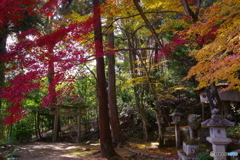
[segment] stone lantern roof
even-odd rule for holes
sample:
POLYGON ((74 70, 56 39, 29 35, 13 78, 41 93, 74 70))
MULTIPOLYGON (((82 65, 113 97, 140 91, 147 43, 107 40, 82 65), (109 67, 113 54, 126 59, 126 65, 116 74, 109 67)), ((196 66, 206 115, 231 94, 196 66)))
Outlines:
POLYGON ((217 114, 219 110, 215 108, 211 111, 212 113, 212 115, 210 119, 208 119, 200 124, 203 126, 212 127, 230 126, 233 126, 234 124, 235 123, 223 118, 219 115, 217 114))

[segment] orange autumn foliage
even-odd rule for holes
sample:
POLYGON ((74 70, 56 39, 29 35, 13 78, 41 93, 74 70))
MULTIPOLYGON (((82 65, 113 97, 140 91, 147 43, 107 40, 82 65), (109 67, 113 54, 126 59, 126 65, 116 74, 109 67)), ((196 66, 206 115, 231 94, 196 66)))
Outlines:
POLYGON ((189 78, 195 76, 199 83, 198 89, 208 86, 212 83, 226 82, 230 85, 224 90, 235 89, 240 90, 240 82, 239 78, 240 64, 240 34, 240 9, 239 11, 240 2, 237 0, 225 0, 216 3, 212 6, 205 10, 203 14, 198 22, 192 25, 187 32, 188 40, 192 40, 193 35, 200 36, 204 36, 208 34, 213 26, 217 26, 214 37, 209 43, 203 44, 200 48, 196 43, 195 45, 197 49, 193 50, 190 54, 197 60, 197 64, 191 68, 186 78, 189 78))

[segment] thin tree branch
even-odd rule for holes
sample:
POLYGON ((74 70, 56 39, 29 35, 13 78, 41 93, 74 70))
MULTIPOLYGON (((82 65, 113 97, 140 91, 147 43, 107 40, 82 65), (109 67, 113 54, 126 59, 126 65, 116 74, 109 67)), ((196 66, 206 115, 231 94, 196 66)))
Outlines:
MULTIPOLYGON (((147 25, 143 25, 138 28, 132 33, 131 32, 132 35, 131 36, 126 38, 127 39, 124 39, 120 37, 114 36, 117 38, 121 38, 123 41, 128 40, 132 38, 133 38, 133 37, 137 31, 141 29, 143 27, 147 25)), ((125 29, 121 28, 119 29, 121 29, 126 32, 125 29)))
POLYGON ((97 78, 94 72, 85 64, 84 65, 94 77, 97 82, 97 78))
POLYGON ((168 55, 170 56, 169 57, 183 63, 185 65, 190 67, 194 65, 194 63, 192 62, 187 58, 179 56, 173 53, 168 55))
MULTIPOLYGON (((156 13, 163 14, 170 13, 174 13, 184 16, 186 16, 184 13, 176 11, 151 11, 147 12, 143 12, 143 14, 151 14, 156 13)), ((122 17, 116 18, 114 21, 113 19, 113 23, 119 20, 124 19, 132 18, 133 17, 141 15, 139 14, 133 14, 135 15, 131 15, 126 17, 122 17)))
POLYGON ((154 28, 153 27, 148 20, 142 9, 138 3, 138 0, 133 0, 134 3, 136 8, 137 8, 138 11, 141 16, 151 32, 152 33, 155 40, 160 47, 163 47, 163 45, 160 40, 159 40, 154 28))
MULTIPOLYGON (((163 14, 170 13, 174 13, 184 16, 186 16, 184 13, 176 11, 153 11, 149 12, 143 12, 143 14, 149 14, 158 13, 163 14)), ((113 20, 106 29, 106 32, 110 27, 110 26, 114 25, 112 24, 119 20, 124 19, 126 19, 131 18, 136 16, 140 16, 140 14, 133 14, 135 15, 131 15, 126 17, 120 17, 113 20)))

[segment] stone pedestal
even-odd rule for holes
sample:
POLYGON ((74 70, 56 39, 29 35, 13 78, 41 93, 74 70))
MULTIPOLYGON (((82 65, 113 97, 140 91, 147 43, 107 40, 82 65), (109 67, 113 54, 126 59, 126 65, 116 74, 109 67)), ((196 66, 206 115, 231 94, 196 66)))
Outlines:
MULTIPOLYGON (((205 120, 207 121, 202 122, 202 126, 205 126, 210 127, 210 137, 207 137, 207 141, 209 141, 212 145, 213 152, 218 152, 225 153, 225 146, 231 142, 232 141, 230 138, 226 138, 226 129, 224 129, 228 126, 233 126, 234 124, 234 122, 230 122, 229 120, 221 118, 221 116, 219 115, 217 115, 218 109, 213 109, 211 119, 205 120)), ((226 158, 225 154, 219 156, 215 155, 214 156, 214 160, 226 160, 226 158)))
POLYGON ((207 137, 207 140, 212 144, 212 148, 214 152, 225 152, 225 147, 227 144, 231 143, 232 140, 229 138, 217 138, 207 137))

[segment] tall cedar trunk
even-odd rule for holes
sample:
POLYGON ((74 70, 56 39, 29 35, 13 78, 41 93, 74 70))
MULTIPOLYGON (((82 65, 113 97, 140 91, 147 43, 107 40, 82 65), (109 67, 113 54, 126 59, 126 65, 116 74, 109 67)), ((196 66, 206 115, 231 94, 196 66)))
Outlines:
MULTIPOLYGON (((5 76, 5 63, 2 61, 0 61, 0 88, 1 90, 4 86, 5 76)), ((2 35, 0 38, 0 57, 1 59, 4 55, 5 50, 6 52, 6 45, 7 35, 2 35)), ((4 139, 5 126, 3 126, 1 123, 0 125, 0 140, 3 139, 4 139)), ((3 118, 1 117, 3 108, 2 105, 3 107, 3 102, 1 98, 0 101, 0 124, 1 122, 2 123, 1 119, 3 118)))
MULTIPOLYGON (((144 108, 141 108, 139 95, 137 93, 137 86, 133 85, 135 101, 136 101, 136 104, 138 108, 140 115, 141 113, 141 119, 143 124, 142 128, 143 126, 144 136, 145 134, 145 139, 148 140, 148 134, 147 125, 144 124, 147 124, 146 119, 144 108)), ((129 57, 131 72, 131 77, 133 78, 137 77, 135 76, 136 72, 135 68, 137 68, 137 67, 133 62, 137 60, 135 51, 131 50, 129 52, 129 57)), ((128 42, 128 46, 129 48, 133 48, 133 47, 130 41, 130 37, 128 33, 125 34, 127 34, 128 42)))
MULTIPOLYGON (((122 141, 120 129, 119 118, 117 105, 116 94, 116 86, 115 67, 115 55, 111 53, 109 54, 108 55, 108 99, 110 115, 110 121, 112 134, 114 141, 114 145, 117 146, 121 146, 122 141)), ((114 48, 114 37, 113 26, 111 26, 110 29, 110 33, 108 33, 107 37, 109 45, 109 48, 114 48)), ((112 22, 112 18, 107 19, 111 22, 112 22)))
MULTIPOLYGON (((106 86, 105 69, 104 63, 104 59, 101 55, 101 57, 96 57, 97 73, 97 90, 98 94, 99 112, 99 120, 100 138, 101 152, 101 156, 104 158, 110 158, 116 156, 117 156, 117 154, 114 149, 112 144, 110 127, 109 124, 109 118, 107 94, 106 86)), ((95 49, 96 55, 100 55, 103 51, 102 39, 101 20, 100 13, 99 0, 93 0, 94 23, 94 31, 95 49)))

